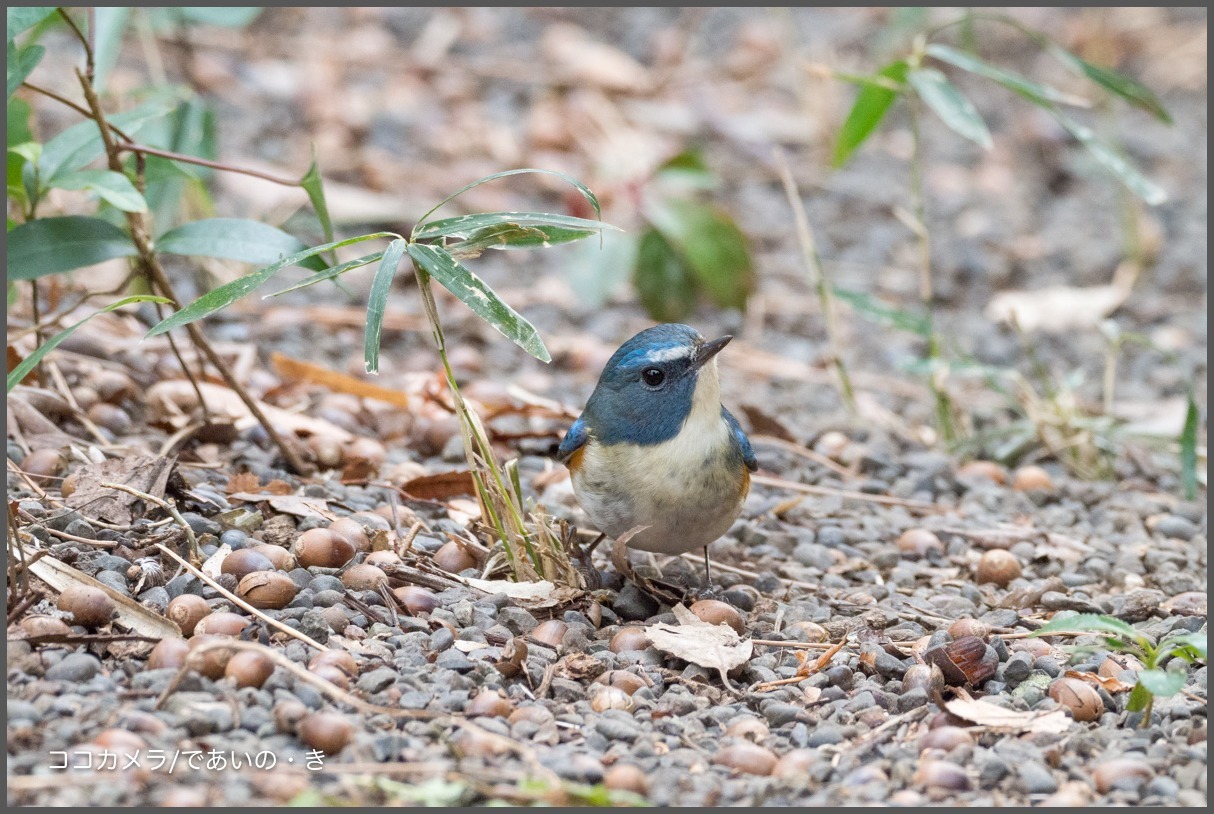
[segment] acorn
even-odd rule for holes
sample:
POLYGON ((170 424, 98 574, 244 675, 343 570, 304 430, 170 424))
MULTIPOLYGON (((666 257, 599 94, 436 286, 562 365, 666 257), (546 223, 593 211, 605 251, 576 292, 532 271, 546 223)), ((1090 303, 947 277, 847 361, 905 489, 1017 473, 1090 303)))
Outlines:
POLYGON ((167 606, 166 617, 178 625, 183 635, 187 637, 192 636, 198 623, 204 618, 211 614, 211 608, 207 601, 200 596, 193 594, 182 594, 171 600, 167 606))
POLYGON ((591 708, 598 713, 610 709, 629 711, 635 706, 630 694, 619 688, 612 686, 600 684, 592 684, 589 692, 591 708))
POLYGON ((896 546, 903 556, 912 559, 926 557, 932 554, 942 554, 944 550, 944 545, 936 534, 929 530, 921 528, 911 528, 902 533, 896 541, 896 546))
POLYGON ((343 585, 353 590, 377 590, 382 587, 386 587, 388 583, 386 574, 376 566, 363 563, 352 566, 342 573, 341 578, 343 585))
POLYGON ((1042 466, 1028 465, 1018 468, 1014 473, 1012 486, 1014 490, 1023 491, 1052 491, 1054 487, 1049 473, 1042 466))
POLYGON ((287 699, 277 702, 272 711, 272 716, 279 734, 292 735, 296 733, 298 725, 309 713, 308 707, 296 699, 287 699))
POLYGON ((231 612, 213 612, 199 621, 195 626, 193 635, 196 637, 202 635, 216 635, 234 637, 239 636, 243 630, 253 623, 247 617, 231 612))
POLYGON ((1061 677, 1050 683, 1048 691, 1049 696, 1071 715, 1076 721, 1097 721, 1104 712, 1104 704, 1096 690, 1089 684, 1081 679, 1061 677))
POLYGON ((1106 794, 1118 787, 1126 784, 1141 783, 1148 781, 1154 777, 1154 772, 1149 763, 1140 758, 1121 757, 1105 761, 1096 766, 1093 772, 1093 777, 1098 793, 1106 794))
POLYGON ((998 549, 993 549, 983 553, 978 563, 976 575, 978 583, 992 583, 1000 587, 1005 587, 1016 578, 1020 577, 1022 572, 1021 567, 1015 556, 1006 550, 998 549))
POLYGON ((120 371, 104 369, 94 372, 90 377, 89 384, 102 401, 117 404, 135 396, 136 388, 130 377, 120 371))
POLYGON ((378 470, 385 462, 387 457, 386 450, 383 444, 371 438, 360 437, 352 440, 345 446, 345 460, 350 461, 360 461, 369 464, 374 470, 378 470))
POLYGON ((940 788, 955 791, 963 791, 970 789, 970 781, 964 767, 946 760, 930 759, 923 759, 914 775, 914 783, 930 788, 940 788))
POLYGON ((57 449, 41 448, 31 452, 23 458, 20 467, 34 482, 44 486, 51 484, 63 469, 65 464, 64 456, 57 449))
POLYGON ((241 579, 236 592, 238 596, 257 609, 283 609, 295 598, 299 588, 287 575, 277 571, 259 571, 250 574, 241 579))
POLYGON ((435 552, 432 560, 435 565, 446 572, 457 574, 469 568, 477 566, 477 560, 468 552, 464 546, 453 540, 446 543, 435 552))
POLYGON ((353 558, 356 552, 354 545, 346 538, 332 533, 329 529, 316 528, 305 532, 296 540, 292 552, 300 565, 306 568, 318 567, 327 568, 337 568, 343 566, 353 558))
POLYGON ((496 690, 483 690, 468 702, 464 709, 465 714, 471 717, 508 717, 514 709, 514 703, 496 690))
POLYGON ((154 670, 171 668, 175 669, 180 668, 187 658, 190 648, 185 639, 175 638, 162 638, 153 648, 147 660, 147 670, 154 670))
POLYGON ((251 548, 231 551, 223 560, 221 567, 221 573, 230 574, 240 579, 254 572, 262 572, 276 570, 273 562, 263 554, 251 548))
POLYGON ((930 698, 934 698, 936 694, 942 691, 944 686, 944 678, 941 668, 933 664, 916 664, 907 669, 902 680, 902 688, 905 693, 916 688, 921 688, 925 690, 930 698))
POLYGON ((976 636, 966 636, 927 651, 924 655, 925 661, 940 668, 946 683, 953 686, 965 685, 978 686, 990 678, 995 674, 999 661, 997 653, 976 636))
POLYGON ((705 599, 693 603, 689 610, 703 622, 714 625, 725 624, 732 628, 740 635, 745 634, 745 626, 741 615, 737 609, 721 600, 705 599))
POLYGON ((763 721, 755 717, 749 716, 740 716, 730 723, 724 732, 728 735, 758 743, 766 739, 769 734, 769 729, 763 721))
POLYGON ((357 663, 353 655, 346 650, 330 649, 318 653, 309 660, 308 668, 311 672, 322 666, 331 666, 352 677, 358 675, 357 663))
POLYGON ((392 590, 393 595, 407 610, 410 614, 415 616, 432 613, 438 605, 436 595, 428 589, 418 586, 408 585, 392 590))
MULTIPOLYGON (((212 680, 217 680, 223 677, 228 663, 235 651, 225 648, 215 648, 206 652, 200 659, 191 662, 201 674, 212 680)), ((205 644, 212 642, 223 642, 229 640, 231 636, 201 633, 197 632, 197 627, 196 632, 189 642, 189 648, 191 652, 205 644)))
POLYGON ((348 689, 350 685, 350 676, 345 672, 333 664, 324 663, 317 666, 311 670, 312 674, 344 690, 348 689))
POLYGON ((608 789, 618 791, 626 791, 643 796, 647 795, 649 790, 649 782, 647 774, 637 766, 630 764, 617 763, 607 769, 604 773, 602 783, 608 789))
POLYGON ((560 620, 552 619, 541 623, 530 632, 530 638, 538 643, 554 649, 559 648, 565 635, 569 629, 568 624, 560 620))
POLYGON ((64 589, 57 599, 57 608, 69 614, 74 624, 86 627, 97 627, 108 623, 115 612, 115 605, 112 599, 101 589, 83 585, 74 584, 64 589))
POLYGON ((344 461, 344 450, 341 442, 329 435, 321 434, 315 434, 305 439, 305 444, 319 468, 323 470, 335 469, 340 467, 344 461))
POLYGON ((526 722, 541 726, 551 723, 555 720, 553 713, 546 708, 538 704, 531 704, 518 707, 510 713, 507 719, 508 723, 512 726, 521 722, 526 722))
POLYGON ((119 436, 127 434, 131 430, 132 422, 126 411, 119 407, 105 402, 98 402, 90 407, 86 412, 89 419, 98 426, 108 430, 115 435, 119 436))
POLYGON ((70 627, 60 619, 51 616, 39 615, 25 617, 20 624, 20 629, 27 637, 56 636, 65 636, 71 634, 70 627))
POLYGON ((402 560, 395 552, 387 550, 369 552, 363 562, 368 565, 372 565, 382 569, 386 567, 396 566, 402 564, 402 560))
POLYGON ((627 626, 619 629, 612 637, 609 644, 609 650, 614 653, 645 650, 650 646, 650 642, 643 628, 632 626, 627 626))
POLYGON ((274 664, 264 653, 252 651, 235 652, 228 661, 224 673, 225 677, 232 678, 237 688, 248 687, 260 688, 274 671, 274 664))
POLYGON ((318 712, 306 716, 297 726, 297 732, 300 739, 304 744, 327 755, 334 755, 340 753, 350 741, 354 731, 353 725, 342 716, 334 713, 318 712))
POLYGON ((956 475, 958 479, 985 479, 1000 485, 1005 484, 1007 479, 1005 468, 997 463, 991 461, 977 460, 964 464, 957 470, 956 475))
POLYGON ((352 545, 358 552, 370 552, 370 540, 364 527, 356 520, 347 517, 339 519, 331 523, 328 530, 333 534, 343 538, 352 545))
POLYGON ((634 673, 623 670, 611 670, 600 675, 594 680, 594 684, 613 687, 622 691, 630 696, 643 687, 650 686, 646 679, 634 673))
POLYGON ((252 547, 251 550, 261 555, 270 561, 274 570, 289 571, 295 567, 295 560, 290 551, 282 546, 266 543, 262 543, 252 547))
POLYGON ((816 760, 816 750, 802 748, 791 750, 779 758, 772 772, 772 776, 782 780, 802 780, 808 778, 810 768, 816 760))
POLYGON ((955 621, 948 627, 948 633, 955 639, 962 638, 968 636, 975 636, 983 640, 987 639, 990 634, 990 626, 980 621, 970 618, 963 618, 955 621))
POLYGON ((919 739, 919 748, 920 752, 930 749, 938 749, 946 753, 950 752, 957 747, 964 745, 973 746, 975 742, 971 734, 965 729, 961 727, 945 725, 931 730, 919 739))
POLYGON ((747 742, 738 742, 721 747, 714 755, 711 761, 715 764, 725 766, 736 771, 759 776, 767 776, 772 774, 778 761, 777 756, 771 751, 759 745, 747 742))
POLYGON ((72 472, 65 477, 60 484, 60 496, 65 500, 75 493, 78 486, 79 477, 78 472, 72 472))
POLYGON ((810 643, 823 643, 829 640, 829 633, 824 627, 817 623, 806 620, 792 623, 783 629, 784 634, 789 640, 810 643))

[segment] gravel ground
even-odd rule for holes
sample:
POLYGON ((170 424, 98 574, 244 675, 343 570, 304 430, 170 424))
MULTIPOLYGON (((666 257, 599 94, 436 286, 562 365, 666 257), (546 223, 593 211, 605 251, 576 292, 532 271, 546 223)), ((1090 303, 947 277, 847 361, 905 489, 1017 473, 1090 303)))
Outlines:
MULTIPOLYGON (((735 527, 711 547, 715 585, 706 604, 699 560, 633 557, 630 581, 596 551, 591 589, 570 600, 535 602, 458 581, 482 576, 488 549, 457 544, 476 505, 441 489, 420 500, 418 477, 459 469, 464 459, 457 426, 424 393, 437 392, 436 363, 412 284, 393 290, 380 384, 408 393, 409 409, 300 384, 267 363, 248 366, 250 389, 364 441, 328 438, 335 467, 307 479, 289 474, 257 428, 178 442, 176 475, 158 486, 181 510, 181 524, 154 510, 118 518, 81 499, 103 456, 76 412, 37 407, 83 451, 33 483, 10 470, 9 493, 30 550, 35 547, 188 632, 192 643, 242 641, 240 655, 214 647, 202 671, 178 670, 188 646, 129 637, 128 614, 91 623, 49 588, 10 618, 8 648, 8 802, 23 805, 649 803, 660 805, 1206 805, 1206 664, 1188 667, 1182 692, 1156 701, 1148 719, 1125 709, 1140 663, 1108 650, 1102 636, 1028 636, 1050 618, 1109 613, 1151 637, 1206 630, 1206 504, 1181 500, 1174 451, 1124 442, 1103 479, 1081 478, 1041 449, 1009 467, 993 464, 990 441, 949 452, 933 435, 930 391, 904 366, 922 354, 916 338, 844 313, 843 343, 865 410, 850 418, 829 382, 829 349, 768 152, 773 142, 790 149, 829 274, 895 304, 914 302, 916 244, 891 212, 906 196, 907 119, 898 117, 845 171, 823 178, 831 135, 851 94, 819 79, 808 89, 792 58, 864 70, 882 12, 602 11, 553 11, 275 10, 226 46, 204 41, 191 68, 219 109, 224 157, 306 165, 311 133, 335 180, 424 202, 505 165, 558 166, 610 191, 613 165, 590 147, 542 147, 535 112, 556 96, 576 114, 578 94, 517 73, 539 55, 558 62, 544 33, 571 22, 656 70, 677 62, 673 91, 652 93, 705 142, 727 205, 754 241, 760 292, 746 318, 700 309, 693 321, 703 331, 740 334, 721 358, 726 402, 755 434, 762 475, 735 527), (693 628, 671 591, 702 620, 723 623, 753 650, 723 675, 707 655, 654 644, 662 624, 693 628), (362 40, 367 62, 408 43, 408 82, 323 49, 310 66, 297 53, 335 29, 362 40), (186 551, 185 523, 208 558, 227 545, 226 567, 204 583, 155 546, 186 551), (242 568, 262 576, 268 607, 255 616, 230 597, 254 595, 242 568), (422 42, 442 36, 447 19, 460 34, 427 68, 422 42), (517 120, 514 154, 481 127, 517 120), (700 65, 706 109, 688 100, 700 65)), ((940 332, 981 364, 1029 370, 1026 343, 1057 378, 1088 372, 1075 397, 1098 403, 1106 343, 1095 329, 1018 336, 983 315, 998 290, 1105 285, 1125 254, 1114 187, 1029 109, 965 84, 996 136, 996 150, 982 156, 932 121, 926 125, 940 332)), ((1159 91, 1177 123, 1169 129, 1124 110, 1107 120, 1145 174, 1168 189, 1169 202, 1138 215, 1150 262, 1115 320, 1158 348, 1126 347, 1118 364, 1117 407, 1169 423, 1191 380, 1205 394, 1205 152, 1205 79, 1204 12, 1144 12, 1025 12, 1073 48, 1126 55, 1121 67, 1159 91)), ((585 257, 565 250, 479 259, 477 269, 540 328, 555 357, 545 370, 447 300, 442 306, 456 371, 518 465, 525 490, 558 517, 584 524, 566 477, 550 456, 615 344, 648 323, 624 287, 598 306, 572 294, 565 267, 585 257)), ((177 429, 149 392, 173 367, 163 347, 125 343, 107 353, 94 336, 61 362, 73 389, 115 409, 88 413, 120 462, 163 449, 177 429)), ((326 317, 304 296, 249 320, 247 311, 207 323, 225 349, 245 345, 351 372, 361 368, 361 325, 326 317)), ((976 430, 1009 425, 1018 414, 979 381, 950 382, 976 430)), ((1034 77, 1063 80, 1000 34, 991 53, 1034 77)), ((249 214, 248 191, 220 187, 220 213, 249 214)), ((635 93, 627 127, 641 133, 649 94, 635 93)), ((33 472, 23 441, 9 433, 9 460, 33 472)), ((605 195, 605 219, 628 218, 624 195, 605 195)))

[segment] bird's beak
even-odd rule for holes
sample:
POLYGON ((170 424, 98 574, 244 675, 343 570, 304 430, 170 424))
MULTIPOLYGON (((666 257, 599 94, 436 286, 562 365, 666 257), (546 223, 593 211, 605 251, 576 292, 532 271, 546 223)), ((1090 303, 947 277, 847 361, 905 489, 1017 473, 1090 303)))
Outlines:
POLYGON ((732 339, 732 335, 727 335, 720 338, 706 342, 698 348, 694 357, 693 364, 693 369, 698 369, 720 352, 732 339))

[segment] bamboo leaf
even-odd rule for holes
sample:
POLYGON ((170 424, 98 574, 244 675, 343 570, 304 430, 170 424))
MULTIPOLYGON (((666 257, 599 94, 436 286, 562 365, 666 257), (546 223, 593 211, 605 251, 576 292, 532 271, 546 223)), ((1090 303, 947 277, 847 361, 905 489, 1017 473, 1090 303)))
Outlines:
POLYGON ((421 270, 435 278, 448 290, 501 333, 532 355, 544 362, 551 362, 551 357, 537 331, 533 325, 504 302, 476 275, 460 264, 444 250, 427 244, 409 243, 408 253, 421 270))
POLYGON ((152 337, 200 319, 225 307, 248 294, 270 279, 273 275, 285 267, 298 264, 321 253, 368 240, 380 238, 400 238, 395 233, 378 232, 309 248, 274 263, 213 290, 154 326, 147 335, 152 337))
POLYGON ((685 318, 696 305, 697 293, 691 273, 680 256, 656 229, 648 228, 639 239, 633 269, 633 280, 641 304, 655 320, 663 322, 678 322, 685 318))
POLYGON ((146 295, 137 295, 122 299, 103 308, 60 332, 39 347, 12 370, 7 375, 7 391, 11 391, 15 385, 19 383, 29 374, 45 355, 55 348, 65 340, 77 329, 98 314, 106 313, 136 302, 148 302, 169 303, 168 299, 161 297, 146 295))
POLYGON ((383 254, 369 293, 364 345, 365 364, 367 373, 378 373, 379 358, 383 321, 388 296, 391 284, 401 260, 408 250, 408 243, 403 239, 398 239, 391 242, 383 254))
MULTIPOLYGON (((157 250, 171 254, 212 257, 261 264, 274 262, 286 255, 293 255, 308 247, 297 238, 265 223, 244 219, 216 218, 186 223, 162 235, 157 241, 157 250)), ((300 261, 298 265, 321 272, 326 265, 314 255, 300 261)))
POLYGON ((480 179, 469 184, 447 197, 421 217, 417 222, 410 239, 416 241, 420 239, 419 232, 424 227, 429 216, 446 204, 473 188, 498 179, 519 174, 542 174, 551 175, 562 179, 574 186, 591 205, 595 212, 596 217, 601 216, 601 209, 597 198, 589 188, 573 177, 561 172, 541 169, 526 168, 500 172, 480 179))
POLYGON ((131 9, 127 7, 94 7, 95 36, 94 57, 95 70, 94 85, 99 94, 105 90, 109 75, 117 61, 119 55, 131 9))
MULTIPOLYGON (((862 86, 845 122, 842 127, 836 144, 833 163, 836 168, 844 165, 855 151, 878 127, 898 95, 898 92, 875 84, 867 84, 862 86)), ((898 60, 888 65, 876 75, 901 85, 905 82, 908 66, 905 60, 898 60)))
POLYGON ((922 68, 909 71, 907 78, 919 97, 950 129, 988 150, 992 145, 991 135, 983 119, 971 102, 938 70, 931 68, 922 68))
POLYGON ((925 50, 928 55, 966 71, 991 80, 1039 105, 1064 104, 1086 106, 1086 100, 1065 93, 1049 86, 1043 85, 1028 79, 1014 72, 986 63, 970 53, 941 44, 929 44, 925 50))
POLYGON ((323 182, 315 156, 308 170, 300 181, 300 185, 308 195, 323 231, 326 242, 333 242, 333 226, 324 191, 323 182))
MULTIPOLYGON (((39 174, 45 187, 51 185, 58 176, 81 169, 104 153, 104 147, 97 125, 91 121, 84 121, 66 129, 46 143, 38 164, 39 174)), ((132 135, 151 120, 167 115, 175 105, 164 93, 130 111, 109 116, 110 122, 132 135)))
POLYGON ((557 214, 526 212, 491 212, 458 216, 434 221, 420 228, 415 228, 413 240, 417 242, 429 242, 440 238, 457 239, 470 239, 474 236, 496 227, 552 227, 556 229, 578 230, 594 233, 604 229, 618 230, 617 227, 599 221, 557 214))
POLYGON ((1159 205, 1166 201, 1167 197, 1166 193, 1162 188, 1145 178, 1129 163, 1127 159, 1110 145, 1097 137, 1091 129, 1055 111, 1054 115, 1061 125, 1087 149, 1094 159, 1114 175, 1120 182, 1150 205, 1159 205))
POLYGON ((1099 66, 1085 60, 1047 39, 1045 43, 1048 51, 1075 73, 1096 83, 1106 90, 1154 116, 1161 121, 1171 124, 1173 120, 1155 93, 1141 83, 1115 70, 1099 66))
POLYGON ((487 250, 505 250, 543 248, 574 241, 596 234, 598 230, 576 229, 553 226, 526 226, 515 224, 502 224, 483 228, 471 233, 467 240, 446 247, 449 253, 454 257, 461 260, 478 256, 487 250))
POLYGON ((383 257, 384 252, 376 252, 326 269, 300 282, 270 294, 264 295, 263 299, 275 297, 332 279, 354 269, 374 263, 383 257))
POLYGON ((718 306, 743 309, 754 286, 752 263, 746 238, 727 213, 716 207, 685 198, 650 203, 646 210, 646 216, 661 235, 680 255, 695 280, 718 306))
POLYGON ((116 226, 102 219, 82 216, 64 216, 37 219, 20 225, 7 233, 7 271, 9 279, 30 280, 91 265, 112 259, 136 254, 136 249, 128 235, 116 226))

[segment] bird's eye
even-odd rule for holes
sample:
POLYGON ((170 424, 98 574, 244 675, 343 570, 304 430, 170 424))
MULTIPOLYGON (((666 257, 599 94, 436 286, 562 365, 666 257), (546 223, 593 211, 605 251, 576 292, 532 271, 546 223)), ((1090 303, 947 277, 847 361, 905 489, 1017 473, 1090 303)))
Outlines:
POLYGON ((648 386, 653 387, 657 387, 661 385, 665 379, 665 374, 662 370, 655 368, 650 368, 643 371, 642 376, 644 383, 648 386))

